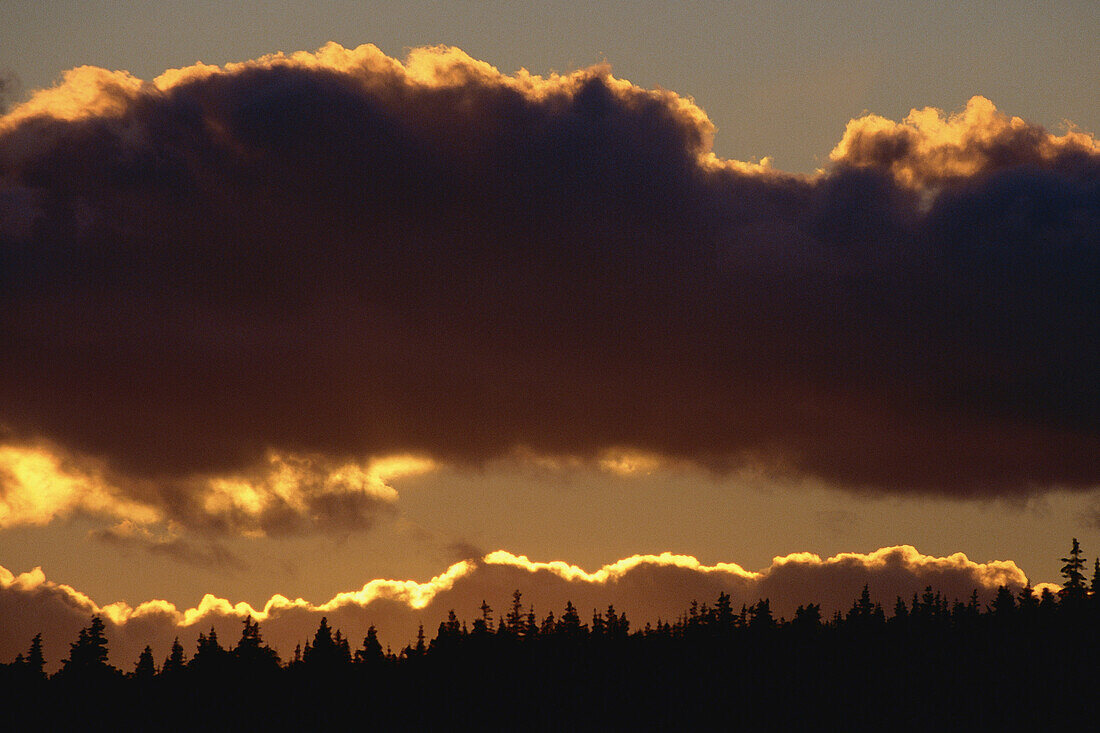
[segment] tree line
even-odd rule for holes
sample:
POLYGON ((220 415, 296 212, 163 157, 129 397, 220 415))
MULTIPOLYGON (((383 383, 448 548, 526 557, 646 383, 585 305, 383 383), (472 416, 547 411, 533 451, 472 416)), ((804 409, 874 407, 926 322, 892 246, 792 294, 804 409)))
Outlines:
POLYGON ((1076 538, 1062 566, 1062 591, 999 588, 989 604, 980 604, 976 589, 968 599, 948 599, 930 586, 908 599, 897 597, 889 611, 872 599, 868 585, 848 609, 825 616, 819 603, 800 605, 790 619, 775 616, 767 599, 737 607, 725 592, 711 602, 693 602, 678 617, 635 625, 612 605, 585 616, 569 601, 559 614, 536 615, 517 589, 501 614, 485 602, 469 624, 452 610, 430 638, 421 625, 415 640, 399 650, 383 648, 373 625, 357 645, 322 618, 315 633, 284 660, 263 639, 259 622, 245 617, 237 643, 224 647, 214 628, 201 634, 190 656, 176 638, 162 662, 147 645, 128 671, 110 665, 104 622, 96 615, 79 634, 57 672, 47 676, 41 633, 30 640, 28 650, 0 669, 0 687, 10 699, 71 702, 53 713, 65 716, 125 698, 133 714, 157 717, 166 705, 180 708, 181 721, 202 722, 210 715, 250 725, 259 718, 311 722, 349 719, 366 699, 373 719, 395 725, 457 723, 459 711, 478 705, 485 727, 509 729, 517 718, 537 714, 548 729, 580 720, 645 727, 663 721, 677 727, 695 714, 702 723, 716 700, 745 705, 744 722, 800 724, 811 709, 842 719, 847 729, 863 729, 886 715, 898 729, 926 729, 916 698, 980 727, 1012 717, 1013 722, 1041 721, 1045 704, 1061 708, 1061 715, 1095 714, 1100 632, 1100 557, 1089 567, 1076 538), (264 702, 260 708, 239 708, 229 691, 247 691, 264 702), (339 697, 320 709, 305 704, 310 694, 339 697), (989 690, 1005 696, 1001 704, 987 710, 989 690), (1017 709, 1031 699, 1034 709, 1017 709))

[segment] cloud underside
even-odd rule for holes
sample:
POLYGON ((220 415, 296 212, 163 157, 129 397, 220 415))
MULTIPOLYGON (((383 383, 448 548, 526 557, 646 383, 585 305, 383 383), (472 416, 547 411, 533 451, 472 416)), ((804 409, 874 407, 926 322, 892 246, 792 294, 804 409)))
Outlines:
POLYGON ((373 517, 386 501, 371 493, 324 489, 330 473, 363 457, 409 454, 474 465, 514 451, 598 461, 610 447, 725 470, 759 464, 814 476, 848 488, 976 496, 1100 484, 1100 300, 1100 150, 1092 136, 1073 130, 1059 136, 1004 113, 977 96, 957 115, 918 109, 899 123, 870 115, 850 121, 826 171, 803 177, 712 155, 713 127, 700 107, 672 92, 640 89, 600 66, 563 75, 504 74, 451 48, 416 49, 403 63, 368 45, 349 50, 332 44, 313 54, 278 55, 224 67, 199 65, 146 80, 84 66, 0 118, 0 438, 11 449, 93 460, 111 491, 186 526, 226 525, 246 533, 293 526, 299 517, 373 517), (269 484, 271 456, 323 464, 297 499, 367 501, 350 507, 297 506, 269 484), (210 488, 222 480, 247 482, 277 515, 249 503, 246 490, 210 488))
POLYGON ((175 636, 192 645, 198 633, 214 626, 225 644, 237 640, 241 619, 251 615, 261 621, 265 638, 286 656, 296 644, 311 637, 322 615, 354 641, 363 638, 369 625, 377 625, 383 640, 398 648, 414 638, 419 623, 431 634, 451 609, 469 620, 476 616, 483 599, 502 613, 516 588, 524 594, 525 610, 533 606, 540 621, 550 610, 558 615, 569 600, 585 615, 612 604, 638 627, 661 618, 674 619, 693 600, 712 603, 720 592, 728 593, 737 607, 768 597, 776 614, 790 617, 798 603, 821 602, 825 614, 848 608, 866 583, 875 599, 889 606, 898 595, 907 600, 930 584, 948 598, 968 599, 974 589, 986 603, 1001 584, 1020 589, 1028 579, 1012 561, 975 563, 960 553, 946 557, 924 556, 911 546, 897 546, 866 554, 846 553, 824 559, 806 552, 775 558, 769 567, 756 573, 729 562, 707 567, 691 556, 669 554, 634 556, 590 572, 561 561, 537 562, 503 551, 456 563, 429 582, 375 580, 320 604, 274 596, 260 609, 207 595, 197 607, 181 610, 166 601, 154 600, 132 607, 122 602, 98 607, 88 596, 66 585, 47 580, 39 568, 17 576, 0 566, 0 612, 7 621, 0 630, 0 662, 20 652, 34 634, 43 631, 51 661, 56 665, 91 614, 100 613, 107 622, 113 661, 127 669, 147 642, 159 653, 164 655, 175 636))

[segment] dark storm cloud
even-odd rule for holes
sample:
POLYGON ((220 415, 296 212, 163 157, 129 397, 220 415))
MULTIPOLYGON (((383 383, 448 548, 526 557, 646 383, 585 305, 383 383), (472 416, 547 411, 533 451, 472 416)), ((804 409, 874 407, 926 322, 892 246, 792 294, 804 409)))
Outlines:
POLYGON ((0 421, 15 441, 41 438, 106 461, 120 486, 246 471, 271 451, 348 457, 408 451, 475 463, 521 446, 537 453, 592 457, 616 445, 727 469, 750 461, 783 465, 852 488, 979 495, 1098 485, 1100 445, 1100 153, 1086 134, 1052 135, 973 100, 964 115, 945 119, 926 110, 899 124, 869 117, 851 122, 827 172, 807 178, 717 159, 709 153, 712 128, 701 110, 673 93, 642 90, 594 68, 563 77, 506 76, 451 49, 419 50, 403 65, 367 46, 350 52, 331 45, 319 53, 166 73, 153 84, 87 67, 69 73, 64 86, 41 93, 0 121, 0 421))

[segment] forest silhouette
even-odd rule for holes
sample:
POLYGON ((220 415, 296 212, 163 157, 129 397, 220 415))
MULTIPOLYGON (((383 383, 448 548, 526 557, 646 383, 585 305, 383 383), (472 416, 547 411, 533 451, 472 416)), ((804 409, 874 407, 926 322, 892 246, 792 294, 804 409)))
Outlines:
POLYGON ((128 671, 110 665, 103 619, 93 615, 54 674, 47 674, 41 634, 34 635, 26 652, 0 667, 0 698, 8 724, 50 729, 108 721, 121 728, 254 728, 260 726, 346 724, 368 729, 476 727, 489 730, 679 729, 708 724, 730 729, 937 730, 1044 729, 1096 722, 1100 647, 1100 558, 1090 568, 1076 538, 1062 568, 1063 590, 1000 587, 989 605, 979 604, 977 590, 967 599, 948 599, 930 586, 909 598, 898 597, 889 611, 873 600, 868 585, 847 610, 825 618, 818 603, 801 604, 790 619, 775 617, 767 599, 735 608, 726 592, 709 602, 694 602, 675 619, 658 619, 638 626, 612 606, 583 615, 570 601, 558 614, 538 615, 517 589, 499 614, 485 601, 469 624, 452 610, 430 638, 421 625, 417 638, 398 651, 383 647, 374 626, 355 644, 322 618, 316 632, 284 660, 264 641, 259 622, 243 618, 240 639, 224 646, 214 629, 200 635, 192 655, 176 640, 161 663, 147 645, 128 671))

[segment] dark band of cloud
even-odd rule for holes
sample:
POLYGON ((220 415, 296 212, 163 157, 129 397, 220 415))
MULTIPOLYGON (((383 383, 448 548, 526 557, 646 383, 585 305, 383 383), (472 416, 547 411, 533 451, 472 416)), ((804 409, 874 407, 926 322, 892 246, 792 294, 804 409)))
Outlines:
POLYGON ((443 460, 477 463, 522 447, 540 454, 592 457, 615 445, 726 470, 752 461, 784 466, 848 487, 978 496, 1100 484, 1100 240, 1100 153, 1091 135, 1054 135, 976 100, 952 119, 927 109, 898 124, 870 116, 851 122, 827 172, 807 178, 716 158, 709 152, 713 128, 700 108, 671 92, 640 89, 598 67, 563 76, 504 75, 454 49, 419 49, 403 64, 368 46, 348 51, 332 44, 317 53, 168 72, 153 83, 85 66, 0 118, 0 422, 12 445, 42 440, 103 461, 112 484, 135 495, 149 487, 253 470, 271 452, 348 458, 411 451, 443 460))

